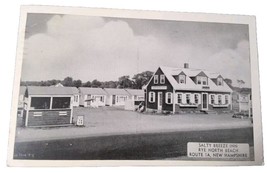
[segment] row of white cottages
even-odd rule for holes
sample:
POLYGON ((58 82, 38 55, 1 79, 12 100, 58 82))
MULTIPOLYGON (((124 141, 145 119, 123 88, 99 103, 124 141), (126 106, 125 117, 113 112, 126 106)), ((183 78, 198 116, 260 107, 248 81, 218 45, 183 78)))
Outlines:
POLYGON ((17 122, 18 126, 24 126, 28 127, 37 126, 45 126, 64 125, 73 123, 73 107, 79 107, 77 106, 86 107, 113 106, 123 106, 127 103, 137 104, 144 100, 144 91, 135 89, 122 89, 100 88, 88 88, 82 87, 78 88, 74 87, 50 86, 51 87, 31 86, 25 87, 21 85, 18 106, 18 117, 17 122))
POLYGON ((42 86, 30 86, 26 87, 21 85, 20 89, 19 102, 18 107, 22 107, 29 95, 32 96, 38 96, 43 97, 50 96, 71 95, 71 105, 74 107, 82 106, 80 107, 88 107, 111 106, 123 106, 127 100, 138 101, 144 101, 144 91, 137 89, 130 89, 100 88, 96 88, 82 87, 78 88, 74 87, 64 87, 60 86, 58 87, 50 86, 52 87, 42 86))

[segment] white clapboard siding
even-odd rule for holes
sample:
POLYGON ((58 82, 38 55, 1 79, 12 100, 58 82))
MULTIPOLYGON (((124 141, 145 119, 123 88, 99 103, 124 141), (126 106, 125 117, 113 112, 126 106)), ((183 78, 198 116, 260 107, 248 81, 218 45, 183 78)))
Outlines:
POLYGON ((198 94, 198 104, 201 104, 201 94, 198 93, 197 96, 198 94))
POLYGON ((190 103, 195 103, 194 96, 194 94, 190 93, 190 103))
POLYGON ((225 95, 221 95, 222 100, 222 104, 225 104, 225 95))
POLYGON ((214 98, 215 102, 214 100, 215 104, 218 104, 218 95, 216 94, 214 98))

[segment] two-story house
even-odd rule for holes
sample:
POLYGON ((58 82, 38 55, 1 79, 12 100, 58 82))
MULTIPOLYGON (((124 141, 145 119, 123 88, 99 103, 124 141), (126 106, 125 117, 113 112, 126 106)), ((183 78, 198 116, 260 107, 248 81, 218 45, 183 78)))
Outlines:
POLYGON ((158 111, 156 112, 168 111, 173 113, 177 113, 191 111, 201 111, 205 112, 214 111, 218 112, 231 110, 231 98, 232 90, 227 84, 224 79, 219 73, 211 72, 205 70, 195 69, 190 69, 188 64, 184 63, 184 68, 159 67, 149 81, 145 88, 146 98, 146 107, 147 111, 158 111))

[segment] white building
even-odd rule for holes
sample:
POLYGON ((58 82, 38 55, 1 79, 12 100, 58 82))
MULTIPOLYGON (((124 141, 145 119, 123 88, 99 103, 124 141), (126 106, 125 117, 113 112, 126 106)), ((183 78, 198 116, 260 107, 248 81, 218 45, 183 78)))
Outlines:
POLYGON ((94 107, 105 106, 106 102, 107 94, 102 88, 93 88, 85 87, 81 87, 79 88, 80 96, 80 101, 79 105, 85 107, 94 107))
POLYGON ((126 101, 130 98, 130 94, 124 89, 105 88, 104 90, 107 94, 107 96, 106 105, 111 106, 124 106, 126 101))

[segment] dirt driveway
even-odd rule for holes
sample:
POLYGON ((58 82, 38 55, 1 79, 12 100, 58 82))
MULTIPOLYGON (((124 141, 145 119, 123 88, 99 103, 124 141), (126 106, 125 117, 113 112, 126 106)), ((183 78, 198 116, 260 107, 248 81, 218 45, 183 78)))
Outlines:
POLYGON ((39 128, 17 128, 16 133, 16 142, 56 139, 78 138, 82 137, 97 136, 106 136, 120 134, 134 134, 151 133, 155 132, 159 133, 164 132, 189 131, 204 130, 227 129, 240 128, 253 127, 249 119, 240 119, 232 118, 230 114, 199 114, 167 115, 160 115, 144 114, 132 111, 126 111, 119 107, 102 107, 98 108, 74 108, 74 120, 75 122, 78 115, 84 115, 85 121, 84 123, 85 127, 68 126, 68 127, 39 128))

